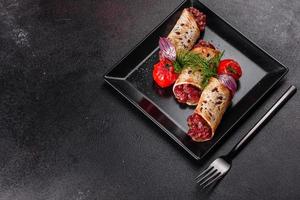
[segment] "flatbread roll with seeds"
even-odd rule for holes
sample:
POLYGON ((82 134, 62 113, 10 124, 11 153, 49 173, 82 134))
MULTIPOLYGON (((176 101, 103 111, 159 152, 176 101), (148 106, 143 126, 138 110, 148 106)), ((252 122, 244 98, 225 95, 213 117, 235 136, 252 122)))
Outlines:
POLYGON ((216 78, 212 77, 209 81, 208 85, 204 88, 197 106, 194 112, 188 119, 189 130, 187 134, 195 141, 199 142, 203 142, 209 140, 213 137, 218 126, 219 125, 224 114, 231 102, 232 96, 230 90, 225 86, 216 78))
POLYGON ((191 12, 189 12, 187 8, 185 8, 182 13, 180 17, 171 31, 167 37, 175 47, 176 51, 181 50, 191 50, 194 45, 198 39, 200 35, 200 30, 197 24, 196 20, 191 12))

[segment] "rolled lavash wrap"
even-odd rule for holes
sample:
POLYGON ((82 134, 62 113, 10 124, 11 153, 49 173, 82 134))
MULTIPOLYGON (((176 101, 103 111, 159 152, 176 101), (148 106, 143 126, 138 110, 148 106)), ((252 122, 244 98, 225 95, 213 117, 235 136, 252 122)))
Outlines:
POLYGON ((197 106, 193 114, 188 117, 188 122, 189 130, 187 134, 196 142, 203 142, 211 139, 214 135, 217 128, 220 123, 223 116, 226 110, 231 103, 232 95, 229 89, 220 82, 217 78, 211 77, 207 86, 204 88, 197 106))
MULTIPOLYGON (((185 103, 189 105, 197 105, 202 91, 203 89, 202 85, 203 77, 201 73, 201 70, 195 70, 191 68, 193 67, 184 67, 177 79, 173 87, 173 92, 177 101, 181 103, 185 103)), ((213 45, 209 43, 202 40, 190 51, 192 52, 198 55, 199 55, 207 60, 209 60, 220 54, 220 51, 216 50, 213 45)))
POLYGON ((191 50, 194 45, 198 39, 200 35, 200 29, 198 26, 196 19, 192 13, 193 12, 190 12, 188 8, 185 8, 182 13, 180 17, 171 31, 167 37, 175 47, 176 51, 183 50, 181 49, 187 50, 191 50))
POLYGON ((181 50, 190 51, 200 36, 200 31, 204 31, 206 23, 206 15, 198 10, 192 7, 188 8, 185 8, 182 12, 174 27, 168 35, 167 38, 160 38, 159 44, 160 50, 159 55, 161 60, 165 58, 171 61, 175 61, 176 57, 176 53, 181 50))

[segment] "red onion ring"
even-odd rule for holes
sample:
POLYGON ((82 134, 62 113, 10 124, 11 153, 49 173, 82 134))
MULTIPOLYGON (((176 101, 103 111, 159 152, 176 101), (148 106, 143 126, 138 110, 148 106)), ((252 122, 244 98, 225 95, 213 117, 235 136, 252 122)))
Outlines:
POLYGON ((170 41, 168 38, 160 37, 159 42, 159 46, 160 50, 159 55, 160 55, 160 59, 164 59, 165 58, 171 61, 175 61, 176 59, 176 51, 175 47, 170 41))
POLYGON ((233 77, 230 76, 225 74, 220 75, 218 76, 218 80, 231 91, 232 95, 234 95, 237 90, 237 84, 233 77))

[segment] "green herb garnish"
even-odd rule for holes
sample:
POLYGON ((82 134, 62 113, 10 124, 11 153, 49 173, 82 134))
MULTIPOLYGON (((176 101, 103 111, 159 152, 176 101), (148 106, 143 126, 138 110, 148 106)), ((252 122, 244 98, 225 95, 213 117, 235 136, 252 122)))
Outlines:
POLYGON ((208 60, 197 54, 189 51, 182 50, 178 52, 177 51, 176 59, 174 63, 174 68, 176 73, 180 73, 181 72, 183 68, 188 67, 192 68, 194 70, 200 70, 203 77, 202 81, 201 86, 204 87, 207 85, 210 78, 217 75, 217 68, 219 64, 220 60, 224 53, 224 51, 216 56, 209 60, 208 60))

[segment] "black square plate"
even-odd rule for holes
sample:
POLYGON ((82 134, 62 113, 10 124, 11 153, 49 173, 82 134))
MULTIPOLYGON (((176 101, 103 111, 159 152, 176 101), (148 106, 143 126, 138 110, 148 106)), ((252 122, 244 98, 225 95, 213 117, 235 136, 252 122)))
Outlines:
POLYGON ((110 71, 105 76, 106 83, 108 83, 133 104, 156 124, 191 155, 198 160, 202 158, 207 153, 220 142, 224 135, 228 133, 245 115, 289 70, 281 64, 222 19, 200 2, 196 1, 185 1, 176 9, 162 22, 141 42, 110 71), (158 60, 158 41, 160 36, 165 36, 169 33, 179 17, 183 9, 192 5, 207 15, 207 27, 202 37, 206 40, 212 42, 218 49, 225 50, 224 58, 232 58, 238 61, 243 69, 243 75, 239 82, 239 88, 233 99, 232 104, 227 110, 212 140, 204 143, 197 143, 192 141, 185 133, 187 130, 186 118, 192 113, 194 108, 179 105, 176 101, 172 94, 171 88, 166 90, 160 90, 153 84, 152 75, 153 66, 158 60))

